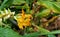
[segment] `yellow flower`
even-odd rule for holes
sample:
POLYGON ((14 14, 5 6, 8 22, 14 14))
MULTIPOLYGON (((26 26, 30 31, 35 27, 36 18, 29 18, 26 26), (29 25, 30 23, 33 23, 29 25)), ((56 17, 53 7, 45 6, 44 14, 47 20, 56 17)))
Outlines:
POLYGON ((24 29, 22 28, 24 27, 30 26, 30 23, 32 16, 31 14, 25 14, 23 8, 22 11, 21 17, 17 18, 16 21, 17 19, 18 26, 20 29, 24 29))

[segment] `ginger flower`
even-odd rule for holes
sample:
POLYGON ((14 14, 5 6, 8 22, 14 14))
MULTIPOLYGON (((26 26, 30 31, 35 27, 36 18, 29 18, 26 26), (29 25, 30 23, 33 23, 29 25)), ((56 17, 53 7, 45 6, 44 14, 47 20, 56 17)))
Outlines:
POLYGON ((30 14, 25 14, 24 10, 22 8, 22 12, 21 17, 20 17, 16 19, 18 24, 18 27, 21 29, 23 29, 24 26, 26 29, 26 27, 31 25, 30 20, 31 22, 32 15, 30 14))

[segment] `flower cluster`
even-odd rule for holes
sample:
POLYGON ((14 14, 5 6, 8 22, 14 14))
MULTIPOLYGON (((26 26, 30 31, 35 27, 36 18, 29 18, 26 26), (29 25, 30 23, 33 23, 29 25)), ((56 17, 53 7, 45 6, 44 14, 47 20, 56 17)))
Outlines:
POLYGON ((20 17, 16 19, 19 27, 21 29, 23 29, 24 26, 26 29, 26 27, 32 25, 30 23, 32 16, 31 14, 25 14, 24 10, 22 8, 22 12, 21 17, 20 17))

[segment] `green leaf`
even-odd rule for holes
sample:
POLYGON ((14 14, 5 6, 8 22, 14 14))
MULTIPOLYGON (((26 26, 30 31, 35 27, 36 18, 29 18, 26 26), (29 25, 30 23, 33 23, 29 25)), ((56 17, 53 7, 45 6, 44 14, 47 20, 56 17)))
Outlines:
POLYGON ((57 30, 55 31, 44 33, 37 32, 33 33, 23 35, 26 37, 37 37, 43 35, 47 35, 52 37, 56 37, 52 34, 60 34, 60 30, 57 30))
MULTIPOLYGON (((42 1, 53 1, 55 0, 40 0, 42 1)), ((37 0, 39 1, 41 1, 39 0, 37 0)))
POLYGON ((0 27, 0 37, 23 37, 16 32, 11 29, 7 28, 4 28, 0 27))
POLYGON ((60 2, 60 0, 57 0, 57 2, 60 2))
POLYGON ((3 9, 8 7, 11 6, 11 5, 14 0, 4 0, 0 7, 0 9, 3 9))
POLYGON ((51 10, 54 12, 59 12, 60 11, 60 7, 57 3, 56 5, 56 2, 44 1, 38 1, 37 4, 42 5, 51 10))
POLYGON ((46 17, 50 14, 50 10, 48 9, 44 10, 43 11, 36 14, 36 16, 41 17, 39 18, 46 17))
POLYGON ((32 6, 32 2, 33 4, 34 0, 26 0, 26 3, 30 5, 31 6, 32 6))
POLYGON ((55 30, 57 31, 54 31, 46 33, 42 33, 41 35, 47 35, 56 34, 60 34, 60 30, 55 30))
POLYGON ((23 0, 14 0, 13 3, 13 5, 19 5, 25 3, 27 3, 23 0))
POLYGON ((60 5, 55 3, 53 3, 53 8, 56 9, 57 12, 60 12, 60 5))
POLYGON ((53 35, 52 35, 48 35, 48 37, 57 37, 53 35))
MULTIPOLYGON (((43 35, 48 35, 48 36, 55 37, 53 34, 54 33, 52 33, 47 30, 43 28, 39 27, 39 32, 37 32, 26 34, 23 36, 28 37, 37 37, 43 35), (48 34, 50 33, 51 35, 48 34)), ((55 32, 55 34, 56 34, 56 33, 55 32)))

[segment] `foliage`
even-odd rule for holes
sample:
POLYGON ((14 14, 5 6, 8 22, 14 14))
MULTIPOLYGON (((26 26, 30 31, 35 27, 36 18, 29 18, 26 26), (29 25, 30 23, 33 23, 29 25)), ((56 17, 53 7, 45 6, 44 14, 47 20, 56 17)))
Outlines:
POLYGON ((0 37, 23 37, 16 32, 9 28, 4 28, 0 27, 0 37))
POLYGON ((59 3, 60 1, 59 0, 0 0, 2 2, 0 3, 1 5, 0 5, 0 37, 39 37, 39 36, 43 36, 44 35, 48 37, 56 37, 56 33, 57 35, 60 34, 60 29, 59 29, 60 27, 59 26, 60 24, 59 24, 59 21, 60 19, 58 19, 60 17, 60 3, 59 3), (54 29, 52 29, 52 26, 53 26, 54 29), (57 26, 54 28, 55 25, 57 26), (51 29, 49 29, 49 26, 51 29), (51 26, 51 25, 53 25, 51 26), (58 21, 57 20, 58 20, 58 21), (56 22, 57 21, 57 22, 56 22), (50 26, 51 26, 51 27, 50 26), (58 29, 57 28, 58 28, 58 29), (55 30, 54 30, 55 29, 55 30))

